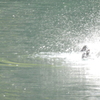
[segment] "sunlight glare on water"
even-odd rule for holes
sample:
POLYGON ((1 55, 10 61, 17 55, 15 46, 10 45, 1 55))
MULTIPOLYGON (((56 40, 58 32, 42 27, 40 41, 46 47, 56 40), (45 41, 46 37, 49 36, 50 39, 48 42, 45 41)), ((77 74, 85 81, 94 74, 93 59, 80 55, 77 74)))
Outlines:
MULTIPOLYGON (((62 63, 66 64, 64 65, 68 64, 70 65, 71 63, 71 67, 83 67, 88 68, 88 72, 86 73, 93 75, 100 76, 100 71, 99 73, 100 67, 100 56, 99 58, 100 54, 100 49, 99 44, 100 46, 100 40, 98 36, 92 36, 92 39, 91 37, 89 41, 89 39, 84 42, 77 45, 80 50, 79 51, 65 52, 57 52, 59 53, 55 52, 41 52, 38 54, 36 55, 39 57, 47 59, 62 59, 61 62, 62 63), (82 52, 80 52, 81 48, 85 45, 87 45, 90 50, 90 56, 88 58, 84 59, 81 58, 82 54, 82 52)), ((60 63, 60 60, 59 61, 60 63)))
POLYGON ((96 35, 94 35, 89 39, 85 42, 80 44, 79 43, 79 47, 81 47, 85 45, 87 45, 90 50, 90 55, 89 59, 84 62, 88 62, 87 63, 84 67, 88 68, 87 76, 88 75, 93 75, 93 77, 97 77, 100 76, 100 37, 99 36, 95 34, 96 35))
POLYGON ((86 66, 88 69, 88 74, 92 75, 94 77, 98 77, 99 76, 100 78, 100 56, 99 58, 92 60, 90 60, 86 66))
POLYGON ((100 18, 100 4, 99 0, 0 0, 0 21, 1 25, 0 32, 1 32, 0 37, 0 79, 0 100, 59 100, 100 100, 100 72, 99 74, 100 66, 100 34, 99 36, 100 30, 99 26, 100 18), (90 50, 90 56, 82 60, 82 54, 81 49, 85 44, 90 50))

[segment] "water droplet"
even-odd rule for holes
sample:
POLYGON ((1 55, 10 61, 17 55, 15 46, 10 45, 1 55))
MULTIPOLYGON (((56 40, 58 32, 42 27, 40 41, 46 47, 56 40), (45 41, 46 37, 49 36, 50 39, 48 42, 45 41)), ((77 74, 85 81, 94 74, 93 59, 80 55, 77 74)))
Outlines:
POLYGON ((26 88, 23 89, 26 90, 26 88))
POLYGON ((5 97, 5 95, 2 96, 5 97))
POLYGON ((15 65, 18 66, 18 64, 15 65))
POLYGON ((12 16, 15 17, 15 15, 12 16))
POLYGON ((14 84, 11 85, 14 86, 14 84))

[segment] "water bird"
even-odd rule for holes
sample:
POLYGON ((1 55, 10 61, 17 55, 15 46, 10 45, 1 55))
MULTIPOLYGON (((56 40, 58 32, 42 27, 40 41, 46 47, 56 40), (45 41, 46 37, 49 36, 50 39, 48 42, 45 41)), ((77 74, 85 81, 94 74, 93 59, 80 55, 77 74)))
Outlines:
POLYGON ((82 49, 81 50, 82 53, 83 51, 82 55, 82 59, 85 58, 89 57, 90 53, 90 49, 88 49, 87 45, 84 45, 82 49))
POLYGON ((86 51, 87 47, 85 44, 81 50, 82 51, 86 51))

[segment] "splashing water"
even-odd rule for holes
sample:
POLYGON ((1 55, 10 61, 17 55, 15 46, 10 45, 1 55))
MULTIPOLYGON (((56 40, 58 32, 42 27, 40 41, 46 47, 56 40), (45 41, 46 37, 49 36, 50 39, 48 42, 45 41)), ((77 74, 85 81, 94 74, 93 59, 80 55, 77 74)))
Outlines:
POLYGON ((85 62, 83 61, 90 63, 88 62, 94 61, 94 63, 96 59, 96 62, 99 58, 100 60, 99 55, 100 57, 100 49, 99 44, 100 46, 100 41, 96 41, 90 42, 92 41, 88 42, 88 41, 77 45, 79 49, 80 47, 80 50, 79 51, 65 52, 41 52, 38 54, 36 54, 36 58, 38 55, 38 57, 45 58, 52 58, 50 59, 55 58, 60 58, 66 60, 67 63, 69 61, 71 63, 79 63, 79 64, 83 62, 85 62), (80 52, 81 48, 85 45, 87 45, 90 50, 90 57, 89 57, 84 60, 81 58, 82 54, 82 52, 80 52))
MULTIPOLYGON (((91 38, 91 40, 87 39, 89 40, 85 40, 85 42, 77 44, 77 47, 75 47, 80 49, 76 51, 73 50, 72 52, 66 52, 68 51, 64 52, 41 52, 35 55, 35 57, 39 57, 40 58, 49 60, 56 59, 58 59, 54 61, 56 62, 57 61, 61 63, 65 66, 67 65, 71 67, 79 67, 77 68, 81 67, 88 68, 87 73, 89 73, 98 76, 96 75, 100 76, 99 69, 100 71, 100 49, 99 45, 100 47, 100 42, 99 37, 95 37, 91 38), (85 59, 82 59, 82 52, 80 52, 80 51, 84 45, 87 45, 90 50, 90 56, 85 59)), ((34 54, 30 57, 33 58, 34 58, 34 54)), ((51 63, 50 61, 49 63, 51 63)))

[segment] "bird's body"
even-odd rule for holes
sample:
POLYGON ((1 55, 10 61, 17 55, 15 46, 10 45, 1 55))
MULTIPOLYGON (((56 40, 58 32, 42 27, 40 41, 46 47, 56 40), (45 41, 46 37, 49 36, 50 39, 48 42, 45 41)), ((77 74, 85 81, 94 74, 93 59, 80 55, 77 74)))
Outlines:
POLYGON ((81 50, 82 54, 82 58, 86 58, 90 55, 90 51, 86 45, 85 44, 81 50))

